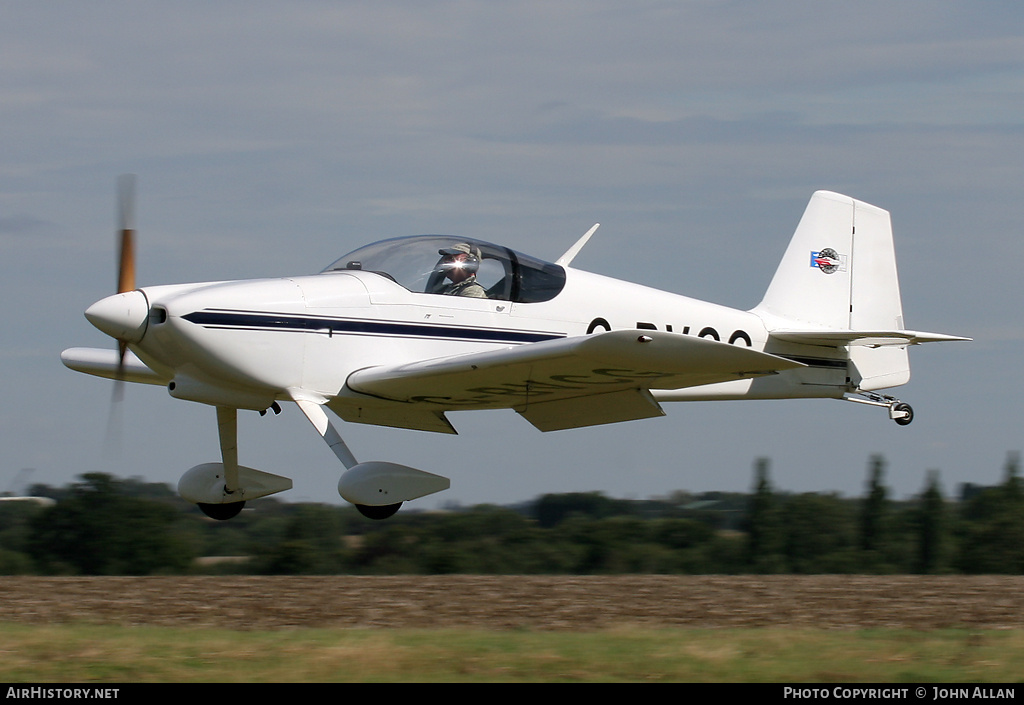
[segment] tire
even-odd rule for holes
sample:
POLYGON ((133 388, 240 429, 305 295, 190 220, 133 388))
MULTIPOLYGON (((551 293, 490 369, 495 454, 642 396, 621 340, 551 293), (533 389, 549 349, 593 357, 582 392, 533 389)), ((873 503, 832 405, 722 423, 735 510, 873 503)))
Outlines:
POLYGON ((368 518, 375 520, 381 520, 386 519, 394 515, 402 506, 402 502, 394 504, 377 506, 363 505, 355 505, 359 512, 368 518))

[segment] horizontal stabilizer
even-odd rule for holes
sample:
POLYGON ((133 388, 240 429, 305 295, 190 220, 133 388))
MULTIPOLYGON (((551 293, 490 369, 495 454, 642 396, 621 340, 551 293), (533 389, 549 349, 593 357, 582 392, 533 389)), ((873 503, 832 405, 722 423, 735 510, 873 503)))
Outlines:
POLYGON ((127 351, 122 363, 118 350, 112 349, 81 348, 72 348, 61 352, 61 359, 64 365, 73 370, 105 378, 122 380, 130 382, 163 385, 167 384, 170 380, 154 371, 143 363, 134 353, 127 351))
POLYGON ((831 347, 844 346, 866 346, 870 347, 889 346, 902 346, 933 342, 960 341, 970 341, 970 338, 934 333, 904 330, 784 330, 770 331, 771 339, 800 344, 831 347))

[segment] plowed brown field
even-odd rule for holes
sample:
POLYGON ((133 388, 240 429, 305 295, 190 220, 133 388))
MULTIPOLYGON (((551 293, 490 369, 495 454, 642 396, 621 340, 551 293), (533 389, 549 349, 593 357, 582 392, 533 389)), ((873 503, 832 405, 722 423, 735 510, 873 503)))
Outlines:
POLYGON ((111 624, 216 627, 239 629, 322 628, 457 628, 482 629, 589 630, 631 626, 638 627, 733 628, 757 627, 930 629, 960 627, 979 629, 1024 628, 1024 576, 927 577, 923 576, 557 576, 247 577, 137 577, 40 578, 0 577, 0 622, 49 623, 79 622, 111 624))

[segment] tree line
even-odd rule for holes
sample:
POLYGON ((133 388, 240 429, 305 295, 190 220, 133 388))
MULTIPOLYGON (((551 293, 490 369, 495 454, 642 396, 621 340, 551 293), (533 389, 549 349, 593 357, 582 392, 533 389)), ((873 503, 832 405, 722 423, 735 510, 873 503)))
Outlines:
POLYGON ((920 495, 895 501, 885 484, 886 462, 880 455, 869 458, 864 496, 848 499, 833 493, 787 493, 772 486, 769 459, 757 459, 750 493, 684 492, 649 500, 614 499, 599 493, 548 494, 520 506, 485 505, 427 513, 406 509, 384 522, 368 521, 351 507, 285 503, 270 497, 250 503, 251 508, 227 523, 209 520, 165 485, 95 473, 83 475, 68 487, 33 486, 29 494, 54 500, 48 506, 30 501, 0 501, 0 574, 83 575, 171 575, 217 573, 276 574, 572 574, 907 573, 930 574, 1024 573, 1024 495, 1017 454, 1009 454, 1002 483, 991 487, 962 484, 956 497, 944 496, 937 471, 928 471, 920 495))

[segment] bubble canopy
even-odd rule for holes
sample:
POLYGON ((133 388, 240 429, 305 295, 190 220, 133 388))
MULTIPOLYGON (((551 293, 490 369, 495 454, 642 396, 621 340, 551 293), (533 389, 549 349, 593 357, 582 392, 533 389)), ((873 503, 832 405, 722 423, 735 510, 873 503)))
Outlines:
POLYGON ((414 293, 432 294, 438 292, 445 283, 445 268, 441 266, 445 251, 467 251, 479 260, 476 275, 477 282, 483 286, 488 298, 523 303, 533 303, 551 300, 563 290, 566 276, 562 267, 501 246, 474 239, 439 235, 423 235, 384 240, 357 249, 340 258, 326 268, 324 272, 352 270, 369 271, 386 277, 414 293))

